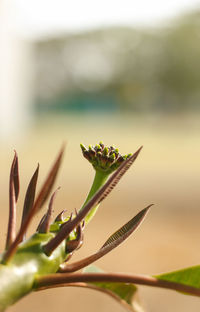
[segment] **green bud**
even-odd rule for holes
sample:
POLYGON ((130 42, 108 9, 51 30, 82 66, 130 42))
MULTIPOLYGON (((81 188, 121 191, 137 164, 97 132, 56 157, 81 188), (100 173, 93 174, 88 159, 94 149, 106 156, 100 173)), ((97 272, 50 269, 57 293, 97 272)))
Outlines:
POLYGON ((103 153, 106 157, 108 155, 109 151, 107 147, 105 147, 103 151, 103 153))
POLYGON ((80 146, 82 150, 82 152, 85 152, 86 151, 86 147, 82 144, 80 144, 80 146))
POLYGON ((102 150, 101 149, 101 146, 98 144, 95 145, 95 150, 98 151, 102 150))
POLYGON ((106 172, 105 173, 105 174, 109 174, 116 170, 121 164, 123 162, 128 158, 129 158, 131 154, 124 155, 124 156, 120 155, 119 150, 113 146, 107 147, 100 141, 99 144, 93 145, 95 146, 89 145, 88 150, 87 150, 83 144, 81 144, 81 148, 83 152, 84 157, 88 159, 89 161, 93 166, 96 171, 106 172))
POLYGON ((115 153, 114 153, 110 155, 109 158, 110 160, 114 161, 115 159, 115 153))

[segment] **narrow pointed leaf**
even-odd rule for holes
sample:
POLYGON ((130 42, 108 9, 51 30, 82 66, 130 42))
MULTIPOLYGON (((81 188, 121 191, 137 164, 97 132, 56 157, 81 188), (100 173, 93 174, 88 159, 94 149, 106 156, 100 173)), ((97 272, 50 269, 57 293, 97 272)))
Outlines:
POLYGON ((51 197, 49 204, 47 213, 46 213, 44 218, 40 225, 39 226, 37 230, 41 233, 45 233, 49 232, 52 216, 53 209, 53 205, 57 191, 61 188, 58 188, 53 194, 51 197))
POLYGON ((64 214, 66 211, 67 210, 62 210, 56 217, 54 221, 54 222, 63 221, 64 219, 64 214))
POLYGON ((131 235, 133 231, 137 229, 137 228, 140 224, 144 218, 147 213, 149 209, 152 205, 149 205, 149 206, 140 211, 139 213, 130 220, 118 230, 109 237, 102 247, 101 250, 107 247, 109 247, 112 249, 116 247, 120 244, 131 235))
POLYGON ((150 205, 141 211, 118 230, 108 238, 108 239, 101 248, 101 249, 94 254, 88 257, 76 262, 69 264, 66 263, 66 265, 61 267, 60 272, 73 272, 79 270, 84 267, 90 264, 99 259, 105 255, 118 246, 132 234, 134 230, 136 230, 146 215, 149 209, 152 205, 150 205))
POLYGON ((37 197, 34 204, 34 212, 38 211, 43 205, 51 192, 53 186, 55 181, 60 167, 64 152, 64 148, 63 146, 59 154, 46 179, 43 184, 37 197))
POLYGON ((36 229, 36 232, 40 232, 40 230, 44 221, 46 217, 47 213, 45 213, 40 220, 38 225, 36 229))
MULTIPOLYGON (((38 176, 39 170, 39 165, 38 165, 31 179, 26 192, 24 203, 22 218, 21 223, 21 227, 22 227, 27 217, 27 216, 32 208, 34 203, 36 188, 38 176)), ((24 237, 25 235, 27 233, 24 233, 24 237)))
POLYGON ((112 190, 118 183, 122 177, 131 166, 134 162, 138 156, 142 148, 142 145, 133 155, 124 162, 122 164, 114 173, 111 177, 105 184, 102 188, 102 193, 98 201, 98 203, 99 203, 105 199, 112 190), (104 186, 106 186, 105 189, 104 188, 103 190, 104 186))
POLYGON ((98 204, 107 197, 107 196, 117 184, 123 176, 133 163, 137 157, 142 148, 141 146, 132 156, 122 163, 120 167, 118 168, 108 180, 99 190, 78 213, 76 217, 69 223, 62 227, 61 231, 45 246, 44 245, 44 250, 47 255, 50 255, 61 242, 66 238, 67 238, 71 231, 83 220, 90 210, 98 204))
POLYGON ((16 234, 16 204, 18 199, 19 191, 19 176, 18 161, 18 157, 16 151, 14 157, 14 158, 11 166, 9 184, 9 215, 8 226, 6 244, 6 248, 7 248, 11 245, 15 238, 16 234))
POLYGON ((11 259, 15 252, 19 243, 20 243, 23 238, 24 234, 25 234, 30 223, 32 219, 35 214, 42 206, 48 197, 51 191, 57 175, 59 169, 61 164, 62 159, 64 152, 64 146, 63 146, 54 163, 45 181, 42 186, 40 191, 36 199, 32 208, 29 212, 22 227, 20 229, 16 237, 16 238, 10 246, 6 253, 4 255, 3 262, 6 263, 11 259))
POLYGON ((160 275, 155 276, 157 279, 167 281, 178 283, 184 285, 190 286, 195 288, 200 289, 200 266, 195 266, 191 267, 176 271, 162 274, 160 275))
POLYGON ((15 196, 16 202, 17 202, 19 194, 19 174, 18 159, 17 153, 15 151, 15 156, 14 158, 12 172, 12 176, 14 187, 15 196))

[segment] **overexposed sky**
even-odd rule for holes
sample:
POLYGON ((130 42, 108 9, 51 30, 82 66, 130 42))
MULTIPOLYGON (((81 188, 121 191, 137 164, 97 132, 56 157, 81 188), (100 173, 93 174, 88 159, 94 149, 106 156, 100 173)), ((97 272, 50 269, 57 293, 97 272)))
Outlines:
POLYGON ((19 28, 28 36, 41 36, 59 31, 78 31, 87 29, 92 27, 96 27, 114 25, 154 25, 188 10, 196 8, 200 8, 200 0, 131 0, 98 0, 100 1, 91 0, 13 0, 17 16, 19 28))

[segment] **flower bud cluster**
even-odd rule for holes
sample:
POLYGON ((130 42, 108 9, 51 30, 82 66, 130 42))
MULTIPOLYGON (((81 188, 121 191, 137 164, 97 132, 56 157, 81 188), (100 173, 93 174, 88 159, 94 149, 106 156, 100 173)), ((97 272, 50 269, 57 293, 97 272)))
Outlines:
POLYGON ((108 147, 107 147, 101 142, 99 143, 94 146, 89 145, 88 149, 82 144, 80 144, 84 157, 93 165, 94 169, 100 171, 105 172, 109 174, 116 170, 125 160, 129 158, 132 154, 123 155, 123 156, 120 154, 118 149, 112 146, 108 147))

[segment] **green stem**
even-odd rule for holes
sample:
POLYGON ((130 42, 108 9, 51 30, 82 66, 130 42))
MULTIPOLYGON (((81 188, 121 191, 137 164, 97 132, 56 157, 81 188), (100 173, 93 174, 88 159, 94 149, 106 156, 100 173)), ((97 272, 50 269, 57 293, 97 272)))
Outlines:
MULTIPOLYGON (((48 274, 57 272, 59 268, 60 264, 64 262, 67 256, 65 249, 65 242, 62 243, 54 252, 50 257, 46 256, 43 251, 43 245, 47 243, 51 239, 56 235, 52 233, 36 233, 28 240, 20 245, 16 253, 7 265, 0 263, 0 312, 4 311, 8 307, 13 304, 21 298, 34 290, 34 285, 36 276, 40 276, 48 274)), ((0 261, 3 257, 3 255, 0 255, 0 261)))
MULTIPOLYGON (((81 211, 88 202, 94 195, 106 182, 110 174, 102 171, 96 170, 96 171, 95 175, 94 180, 89 193, 81 209, 80 209, 81 211)), ((85 219, 85 222, 86 224, 92 219, 96 212, 99 206, 99 204, 93 208, 88 214, 85 219)))

